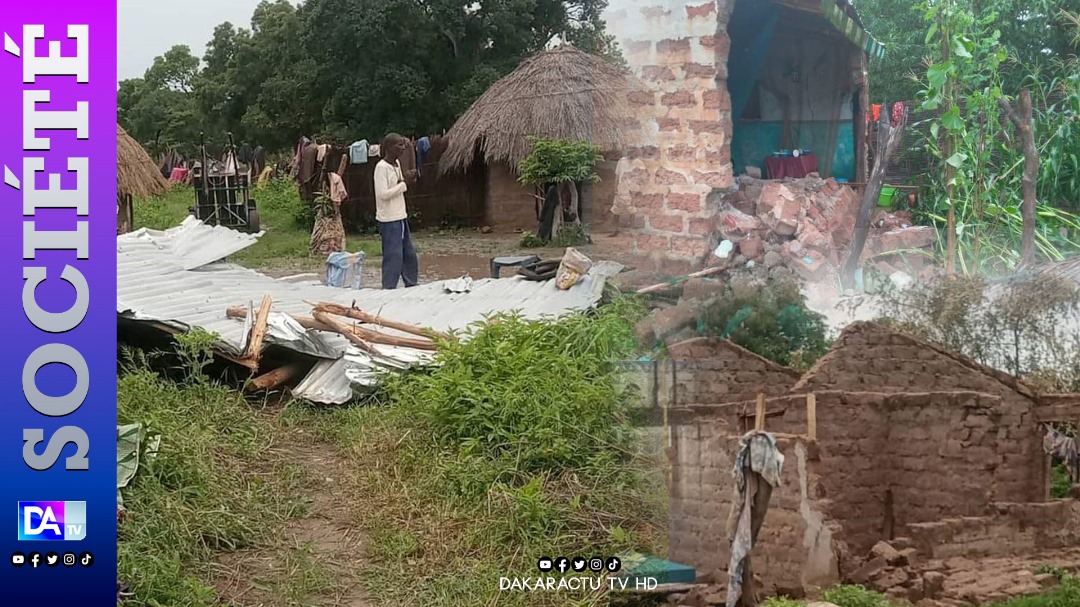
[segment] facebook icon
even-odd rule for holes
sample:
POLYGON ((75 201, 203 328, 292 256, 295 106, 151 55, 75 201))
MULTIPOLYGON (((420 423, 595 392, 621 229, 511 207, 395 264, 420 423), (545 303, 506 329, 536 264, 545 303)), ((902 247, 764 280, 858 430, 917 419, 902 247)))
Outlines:
POLYGON ((19 541, 76 541, 84 539, 86 535, 86 503, 81 501, 19 501, 18 506, 19 541))

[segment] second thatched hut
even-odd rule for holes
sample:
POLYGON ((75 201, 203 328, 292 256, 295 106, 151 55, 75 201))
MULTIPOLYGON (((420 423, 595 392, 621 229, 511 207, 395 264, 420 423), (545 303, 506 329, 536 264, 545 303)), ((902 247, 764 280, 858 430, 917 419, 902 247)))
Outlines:
POLYGON ((640 110, 631 103, 634 92, 644 90, 639 81, 627 71, 606 60, 566 45, 539 53, 523 61, 513 72, 494 83, 456 122, 447 135, 448 146, 440 161, 441 171, 485 171, 485 223, 500 228, 534 229, 537 224, 535 190, 517 182, 517 166, 530 152, 529 137, 588 141, 600 147, 607 159, 596 168, 601 180, 586 189, 583 216, 595 229, 613 225, 611 205, 615 192, 615 166, 617 158, 640 137, 640 110))
POLYGON ((129 135, 121 126, 117 123, 117 196, 118 200, 117 233, 126 233, 132 229, 134 217, 133 198, 160 195, 168 190, 169 184, 143 147, 129 135))

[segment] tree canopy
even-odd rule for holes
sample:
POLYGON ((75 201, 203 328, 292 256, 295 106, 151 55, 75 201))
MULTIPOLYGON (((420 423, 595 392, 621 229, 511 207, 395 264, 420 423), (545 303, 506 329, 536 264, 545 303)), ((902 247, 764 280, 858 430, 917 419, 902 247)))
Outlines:
POLYGON ((121 81, 118 92, 118 119, 131 135, 154 151, 170 147, 190 150, 199 144, 199 132, 216 141, 231 131, 238 142, 249 141, 272 150, 289 149, 301 135, 315 135, 345 142, 382 137, 387 131, 420 135, 443 131, 496 80, 513 70, 520 61, 561 38, 584 50, 618 59, 618 52, 600 17, 607 0, 308 0, 298 7, 286 0, 260 2, 247 29, 226 22, 217 26, 201 60, 187 46, 176 46, 155 60, 142 77, 121 81))

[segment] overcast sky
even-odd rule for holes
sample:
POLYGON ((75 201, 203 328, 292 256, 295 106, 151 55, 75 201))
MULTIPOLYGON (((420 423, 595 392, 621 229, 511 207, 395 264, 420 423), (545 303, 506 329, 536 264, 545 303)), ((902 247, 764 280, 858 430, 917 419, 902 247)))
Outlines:
POLYGON ((158 0, 118 0, 118 80, 142 76, 155 57, 160 55, 176 44, 186 44, 191 48, 194 55, 201 58, 214 29, 218 24, 227 21, 238 27, 250 28, 251 15, 260 0, 184 0, 176 2, 166 2, 158 0))

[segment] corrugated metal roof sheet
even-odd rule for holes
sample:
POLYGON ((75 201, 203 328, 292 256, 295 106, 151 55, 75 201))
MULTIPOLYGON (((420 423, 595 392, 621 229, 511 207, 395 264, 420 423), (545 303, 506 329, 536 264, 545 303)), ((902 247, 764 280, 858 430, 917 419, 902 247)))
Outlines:
MULTIPOLYGON (((274 299, 266 341, 323 359, 294 390, 295 395, 317 402, 340 403, 350 399, 355 390, 374 387, 381 372, 404 369, 431 360, 432 352, 372 343, 380 356, 374 357, 360 350, 340 335, 306 330, 288 315, 311 316, 312 302, 330 302, 357 308, 393 320, 441 331, 460 330, 490 315, 517 310, 527 318, 542 318, 591 307, 599 300, 606 279, 622 270, 620 263, 598 262, 580 284, 565 292, 555 288, 554 281, 536 282, 513 278, 475 280, 469 293, 448 293, 441 282, 394 290, 354 290, 282 281, 220 260, 255 242, 257 237, 203 224, 190 218, 182 226, 164 232, 143 230, 117 236, 118 275, 117 314, 134 320, 153 321, 181 329, 198 327, 221 336, 220 349, 235 356, 244 350, 251 321, 227 318, 226 308, 245 305, 252 311, 266 294, 274 299)), ((392 330, 366 325, 368 329, 396 333, 392 330)))

